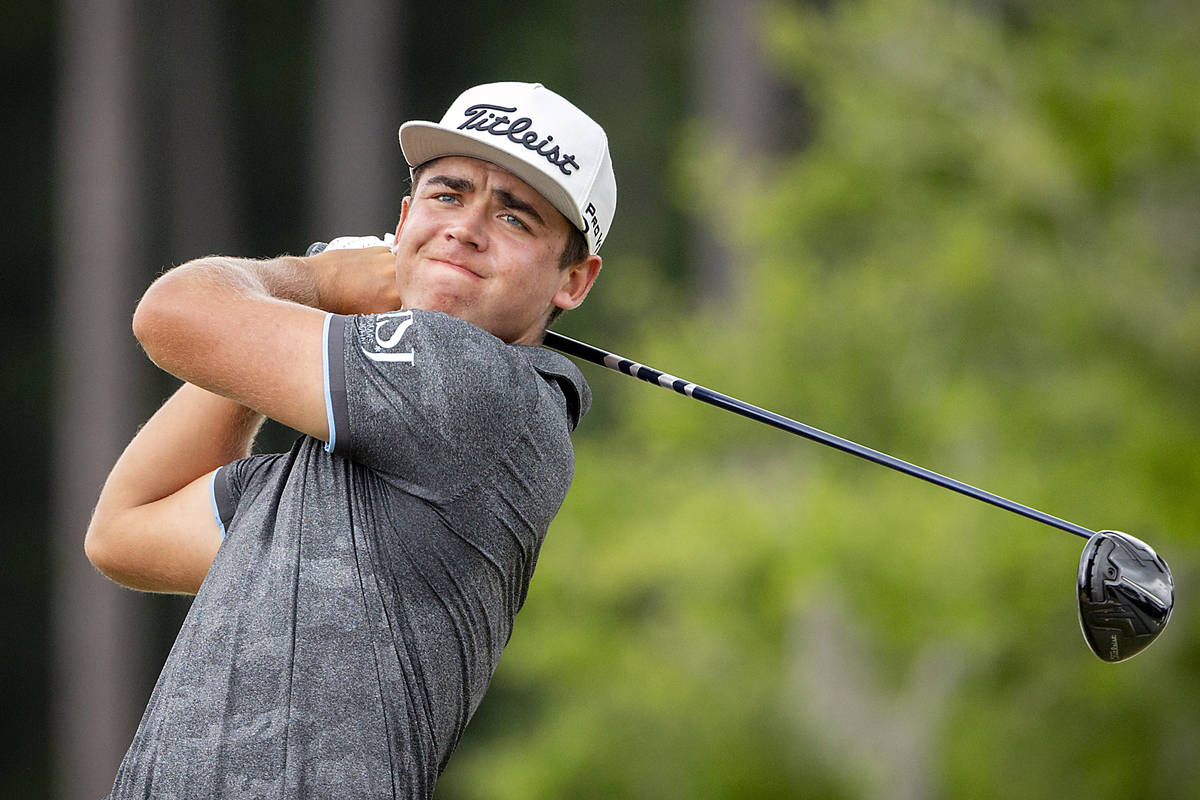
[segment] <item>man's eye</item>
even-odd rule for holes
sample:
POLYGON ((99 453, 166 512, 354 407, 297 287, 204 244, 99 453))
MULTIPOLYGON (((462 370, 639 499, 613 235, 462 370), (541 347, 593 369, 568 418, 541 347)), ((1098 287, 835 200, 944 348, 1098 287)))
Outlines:
POLYGON ((521 219, 515 215, 507 213, 500 217, 508 224, 521 229, 527 229, 527 227, 521 219))
POLYGON ((440 193, 433 196, 433 198, 439 202, 454 202, 455 199, 453 195, 448 193, 440 193))

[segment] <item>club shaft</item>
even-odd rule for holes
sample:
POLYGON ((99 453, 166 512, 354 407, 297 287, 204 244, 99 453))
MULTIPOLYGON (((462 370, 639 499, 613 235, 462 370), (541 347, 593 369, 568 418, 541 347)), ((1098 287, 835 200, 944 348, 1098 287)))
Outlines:
POLYGON ((660 386, 700 401, 789 432, 1006 510, 1086 539, 1094 535, 1094 531, 865 446, 723 394, 555 332, 547 331, 543 344, 558 351, 660 386))

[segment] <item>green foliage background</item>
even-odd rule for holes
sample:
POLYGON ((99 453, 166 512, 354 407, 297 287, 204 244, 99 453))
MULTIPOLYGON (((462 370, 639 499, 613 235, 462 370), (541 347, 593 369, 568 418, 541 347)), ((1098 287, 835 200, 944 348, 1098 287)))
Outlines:
MULTIPOLYGON (((813 142, 797 152, 749 163, 698 127, 683 132, 673 185, 689 212, 735 245, 741 294, 696 309, 610 253, 600 302, 644 310, 619 342, 629 356, 1087 525, 1123 529, 1152 542, 1174 567, 1180 607, 1162 641, 1130 663, 1106 666, 1087 652, 1074 615, 1074 573, 1082 541, 619 376, 586 367, 598 406, 579 432, 577 482, 546 543, 537 577, 493 689, 443 782, 444 797, 1123 797, 1200 795, 1197 622, 1189 607, 1196 582, 1200 351, 1200 11, 1189 3, 964 3, 947 0, 830 3, 829 8, 775 4, 761 28, 781 75, 802 90, 817 115, 813 142)), ((586 309, 560 327, 588 331, 586 309)))

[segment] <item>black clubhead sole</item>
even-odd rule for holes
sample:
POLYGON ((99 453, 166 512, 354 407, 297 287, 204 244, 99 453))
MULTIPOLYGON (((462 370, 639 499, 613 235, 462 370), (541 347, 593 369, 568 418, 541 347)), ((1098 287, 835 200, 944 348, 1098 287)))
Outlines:
POLYGON ((1172 575, 1166 563, 1149 545, 1130 535, 1114 531, 1100 531, 1089 539, 1081 556, 1077 584, 1079 620, 1084 637, 1091 650, 1102 660, 1115 663, 1132 657, 1149 646, 1167 625, 1173 608, 1174 588, 1172 575))

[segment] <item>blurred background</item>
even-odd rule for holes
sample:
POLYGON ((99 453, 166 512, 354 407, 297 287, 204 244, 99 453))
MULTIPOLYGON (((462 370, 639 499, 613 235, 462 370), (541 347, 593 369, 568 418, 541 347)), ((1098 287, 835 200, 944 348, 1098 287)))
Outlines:
MULTIPOLYGON (((1171 626, 1150 650, 1123 665, 1102 664, 1084 645, 1075 616, 1074 581, 1082 540, 586 364, 597 401, 578 432, 576 485, 548 537, 527 602, 489 694, 439 785, 439 798, 1100 798, 1200 796, 1200 643, 1194 594, 1200 572, 1200 402, 1200 5, 1183 0, 1099 3, 1061 0, 644 0, 640 2, 418 3, 11 0, 0 25, 7 191, 0 399, 11 445, 0 484, 5 523, 0 606, 0 796, 93 799, 107 792, 189 600, 121 591, 93 573, 80 546, 91 506, 118 451, 175 385, 141 355, 128 327, 135 298, 163 268, 212 252, 259 256, 301 252, 311 240, 392 230, 407 183, 394 132, 404 119, 436 119, 462 88, 491 80, 541 80, 607 126, 621 194, 602 277, 587 304, 558 323, 559 330, 1093 528, 1123 529, 1152 543, 1174 568, 1178 605, 1171 626)), ((269 429, 261 448, 286 448, 292 433, 269 429)))

